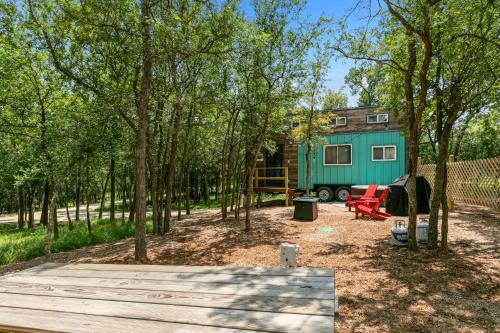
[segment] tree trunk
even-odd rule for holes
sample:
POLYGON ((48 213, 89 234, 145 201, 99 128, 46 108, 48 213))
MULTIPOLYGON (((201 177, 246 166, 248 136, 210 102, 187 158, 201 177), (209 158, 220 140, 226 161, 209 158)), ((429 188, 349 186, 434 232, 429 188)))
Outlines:
POLYGON ((75 221, 79 221, 80 219, 80 209, 81 193, 80 174, 80 168, 78 165, 77 170, 76 190, 75 209, 75 221))
POLYGON ((102 219, 104 207, 105 205, 105 201, 107 189, 107 185, 109 181, 110 175, 110 173, 108 173, 102 190, 100 206, 99 210, 99 214, 98 216, 99 220, 102 219))
MULTIPOLYGON (((456 86, 452 86, 450 98, 451 104, 446 113, 446 121, 444 121, 444 107, 441 106, 441 112, 437 112, 436 134, 438 138, 439 146, 439 151, 438 160, 436 164, 435 173, 434 185, 431 202, 431 209, 429 223, 429 237, 428 248, 433 249, 437 249, 438 227, 439 208, 443 201, 443 197, 446 197, 447 171, 447 161, 448 157, 449 141, 454 124, 459 115, 461 102, 460 93, 456 86)), ((447 221, 442 222, 447 227, 447 221)), ((447 202, 446 204, 446 210, 448 210, 447 202)), ((447 247, 447 240, 444 241, 447 247)), ((442 104, 438 101, 438 105, 442 104)), ((446 220, 448 213, 446 212, 446 220)))
POLYGON ((190 165, 189 160, 186 167, 186 173, 187 173, 185 181, 185 198, 184 196, 185 202, 185 213, 186 215, 190 215, 190 165))
POLYGON ((238 183, 241 175, 240 174, 238 165, 239 165, 237 158, 234 164, 235 164, 232 171, 232 181, 231 194, 230 211, 234 211, 236 200, 238 183))
POLYGON ((70 231, 73 230, 73 225, 69 210, 68 201, 69 203, 69 190, 67 184, 65 186, 66 191, 65 200, 65 206, 68 223, 69 229, 70 231))
POLYGON ((115 223, 115 209, 116 189, 116 184, 115 163, 115 157, 113 156, 111 157, 110 166, 110 215, 110 219, 111 223, 115 223))
POLYGON ((137 137, 136 160, 136 182, 135 209, 136 213, 135 234, 135 261, 142 263, 147 262, 146 218, 146 193, 147 189, 146 172, 147 144, 147 137, 149 118, 149 102, 150 88, 152 76, 152 61, 150 15, 151 5, 149 0, 141 0, 141 15, 140 19, 142 40, 142 77, 139 100, 137 137))
POLYGON ((89 236, 92 236, 92 229, 90 215, 90 210, 89 208, 91 197, 89 193, 89 189, 87 186, 86 191, 86 219, 89 236))
POLYGON ((176 189, 177 187, 177 198, 176 196, 177 211, 178 215, 177 216, 177 221, 180 221, 182 217, 182 211, 181 213, 183 197, 182 188, 182 183, 181 185, 182 179, 180 179, 177 184, 176 189))
POLYGON ((442 200, 441 204, 442 208, 442 214, 441 237, 441 248, 444 253, 448 253, 448 242, 447 238, 448 234, 448 217, 449 209, 448 205, 446 189, 447 187, 447 167, 445 163, 444 172, 444 181, 443 185, 444 191, 442 196, 442 200))
POLYGON ((439 210, 445 190, 444 186, 445 182, 445 172, 447 160, 447 155, 448 149, 443 145, 445 144, 441 139, 439 145, 439 149, 438 160, 435 169, 435 175, 431 201, 431 209, 429 219, 429 228, 428 243, 427 247, 430 249, 436 249, 438 244, 438 224, 439 210))
POLYGON ((311 169, 311 154, 312 146, 310 142, 307 143, 306 158, 306 195, 309 196, 310 194, 310 189, 311 169))
POLYGON ((135 183, 133 189, 131 192, 131 196, 130 200, 131 204, 130 203, 129 219, 129 223, 133 223, 135 220, 135 209, 136 205, 135 202, 136 198, 136 194, 135 183))
POLYGON ((125 164, 123 168, 122 183, 122 204, 121 215, 122 213, 121 220, 123 225, 125 222, 125 211, 127 202, 126 201, 126 186, 127 188, 126 179, 126 169, 125 164))
POLYGON ((209 194, 208 187, 208 176, 206 172, 205 171, 203 178, 204 176, 204 180, 206 195, 206 201, 209 209, 211 207, 210 192, 209 194))
POLYGON ((24 202, 24 222, 25 224, 28 220, 28 211, 27 207, 29 199, 28 196, 29 196, 27 192, 29 192, 30 191, 26 191, 24 194, 23 200, 24 202))
POLYGON ((86 216, 86 220, 88 232, 90 238, 92 235, 92 229, 90 215, 90 211, 89 207, 91 199, 90 186, 90 185, 89 167, 87 163, 85 172, 86 176, 86 183, 84 191, 85 201, 86 206, 85 208, 86 216))
POLYGON ((25 225, 25 203, 24 192, 22 186, 18 186, 18 206, 19 204, 18 211, 18 227, 20 230, 24 229, 25 225))
POLYGON ((57 204, 57 189, 55 189, 53 195, 53 199, 52 197, 50 208, 52 216, 53 231, 54 233, 54 239, 57 240, 59 239, 59 227, 58 223, 57 204))
POLYGON ((229 137, 231 132, 232 120, 232 115, 227 125, 226 134, 223 143, 221 161, 221 208, 222 220, 225 221, 227 217, 227 205, 228 207, 227 198, 227 188, 229 185, 227 181, 228 179, 229 159, 230 161, 229 150, 229 137))
POLYGON ((51 253, 52 233, 52 222, 50 222, 54 219, 48 218, 47 221, 47 229, 45 237, 45 243, 44 248, 46 262, 51 260, 51 253))
POLYGON ((158 176, 159 178, 158 168, 153 159, 150 159, 150 166, 151 182, 152 186, 151 190, 152 202, 153 224, 153 234, 159 234, 159 213, 158 196, 159 198, 158 191, 158 176))
POLYGON ((247 164, 246 169, 246 177, 245 181, 246 185, 246 194, 244 199, 245 217, 245 228, 244 230, 248 232, 251 228, 250 219, 250 211, 252 203, 253 189, 253 175, 251 174, 252 170, 251 166, 247 164))
POLYGON ((250 150, 247 151, 246 162, 246 171, 245 175, 247 192, 245 198, 245 214, 246 212, 245 221, 245 231, 249 232, 251 228, 250 221, 250 211, 252 203, 253 189, 253 176, 255 171, 257 154, 260 150, 262 145, 262 140, 258 141, 254 151, 250 150))
POLYGON ((35 212, 34 205, 34 194, 35 196, 34 190, 35 192, 34 188, 33 188, 29 190, 28 195, 28 204, 27 202, 28 208, 28 227, 30 230, 34 228, 34 210, 35 212))
POLYGON ((408 141, 408 163, 409 167, 408 188, 408 194, 409 200, 408 204, 409 208, 408 215, 409 216, 408 223, 408 249, 411 251, 416 251, 418 248, 416 237, 416 230, 417 212, 418 214, 417 205, 416 180, 417 169, 418 163, 418 143, 414 140, 418 136, 410 134, 410 137, 408 141))
POLYGON ((178 134, 181 122, 181 116, 182 106, 180 98, 180 91, 177 92, 178 95, 174 104, 173 121, 173 129, 171 132, 171 136, 170 153, 167 170, 167 174, 165 190, 166 194, 165 203, 165 211, 163 231, 164 233, 168 233, 170 231, 170 227, 172 207, 172 199, 175 168, 175 163, 177 155, 178 143, 178 134))
POLYGON ((411 251, 415 251, 419 248, 416 239, 416 222, 417 218, 416 189, 416 175, 418 163, 418 136, 419 124, 417 123, 415 110, 413 82, 413 75, 415 71, 417 61, 416 48, 416 43, 414 39, 409 37, 407 48, 408 54, 408 67, 404 75, 404 89, 406 101, 406 109, 408 121, 408 144, 407 148, 408 170, 409 175, 408 182, 408 196, 409 200, 408 209, 408 249, 411 251))
POLYGON ((49 203, 50 197, 49 199, 50 194, 49 192, 50 188, 48 179, 46 179, 44 187, 44 193, 43 198, 41 215, 40 220, 40 224, 47 226, 48 221, 49 207, 49 203))
MULTIPOLYGON (((182 167, 183 175, 181 178, 180 188, 180 192, 183 193, 183 199, 185 207, 185 215, 190 215, 190 209, 189 205, 190 199, 190 157, 195 155, 196 145, 191 145, 191 136, 192 126, 195 110, 194 103, 191 103, 187 119, 186 130, 183 153, 182 162, 181 169, 182 167), (188 150, 190 155, 188 155, 188 150)), ((194 90, 193 94, 196 94, 196 90, 194 90)), ((194 140, 196 143, 196 136, 194 140)), ((181 203, 179 201, 179 206, 181 203)))

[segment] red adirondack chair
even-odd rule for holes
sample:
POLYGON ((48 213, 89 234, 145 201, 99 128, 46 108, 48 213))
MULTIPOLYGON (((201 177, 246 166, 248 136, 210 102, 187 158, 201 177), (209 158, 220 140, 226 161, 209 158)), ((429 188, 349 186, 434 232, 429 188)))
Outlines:
POLYGON ((379 210, 380 206, 385 200, 389 192, 389 188, 387 188, 382 191, 381 195, 377 198, 370 199, 366 199, 361 201, 357 201, 354 203, 355 209, 355 218, 358 219, 359 215, 364 216, 368 216, 375 219, 380 220, 384 220, 392 215, 383 212, 379 210))
POLYGON ((367 189, 363 195, 347 195, 347 202, 348 210, 351 211, 351 207, 353 207, 354 206, 356 201, 362 201, 367 199, 371 199, 375 196, 378 186, 377 184, 370 184, 367 189))

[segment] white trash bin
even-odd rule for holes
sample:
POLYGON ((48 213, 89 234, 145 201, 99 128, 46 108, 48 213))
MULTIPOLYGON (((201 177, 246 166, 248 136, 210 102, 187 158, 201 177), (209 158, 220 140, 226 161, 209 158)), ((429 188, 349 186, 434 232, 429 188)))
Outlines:
POLYGON ((290 266, 295 267, 298 265, 299 245, 298 244, 290 243, 283 243, 281 244, 280 245, 280 263, 285 266, 290 267, 290 266))

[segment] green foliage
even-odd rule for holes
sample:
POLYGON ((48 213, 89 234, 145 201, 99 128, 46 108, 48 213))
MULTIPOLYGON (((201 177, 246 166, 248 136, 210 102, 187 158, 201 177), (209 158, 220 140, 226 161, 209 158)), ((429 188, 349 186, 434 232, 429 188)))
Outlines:
POLYGON ((344 91, 343 87, 336 91, 329 91, 324 95, 323 99, 322 110, 333 110, 342 108, 346 108, 348 105, 348 99, 347 95, 344 91))
POLYGON ((381 65, 363 62, 356 67, 350 68, 348 73, 344 79, 352 94, 359 94, 357 103, 359 107, 376 106, 379 104, 378 95, 382 93, 378 91, 379 84, 380 86, 383 82, 384 74, 384 69, 381 65))
POLYGON ((454 153, 458 152, 457 156, 454 156, 459 160, 468 160, 490 158, 500 156, 500 112, 498 110, 490 110, 489 112, 482 114, 476 119, 471 122, 466 129, 460 146, 456 151, 450 150, 454 153))
MULTIPOLYGON (((60 226, 60 238, 52 242, 52 253, 72 250, 87 246, 106 243, 111 243, 121 239, 133 237, 135 230, 134 225, 129 223, 123 224, 119 223, 111 224, 109 219, 92 221, 92 236, 89 236, 87 229, 86 222, 82 221, 74 223, 74 230, 70 231, 67 224, 60 226)), ((33 231, 29 230, 17 230, 11 225, 0 225, 0 265, 4 265, 9 263, 29 260, 44 255, 44 237, 47 230, 43 227, 39 227, 33 231)), ((148 225, 149 231, 151 231, 151 225, 148 225)))

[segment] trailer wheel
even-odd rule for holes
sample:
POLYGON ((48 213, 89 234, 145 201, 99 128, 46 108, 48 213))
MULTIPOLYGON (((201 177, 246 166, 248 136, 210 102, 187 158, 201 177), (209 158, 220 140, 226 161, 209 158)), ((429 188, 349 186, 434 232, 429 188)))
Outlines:
POLYGON ((330 187, 322 186, 324 187, 319 187, 317 191, 317 195, 321 201, 325 202, 332 201, 334 196, 333 192, 330 187))
POLYGON ((341 186, 337 188, 335 192, 335 198, 339 201, 343 202, 347 201, 347 195, 351 194, 350 193, 350 191, 349 187, 343 186, 341 186))

